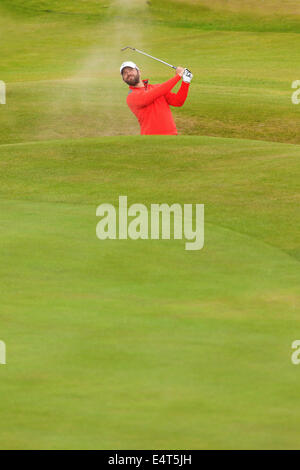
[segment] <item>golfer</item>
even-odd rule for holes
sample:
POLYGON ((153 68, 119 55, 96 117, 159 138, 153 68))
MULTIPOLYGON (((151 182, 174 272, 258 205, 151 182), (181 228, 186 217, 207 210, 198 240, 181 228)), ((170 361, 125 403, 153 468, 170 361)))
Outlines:
POLYGON ((175 76, 169 80, 161 84, 150 85, 147 80, 141 80, 140 70, 134 62, 129 61, 122 64, 120 70, 124 82, 129 85, 129 93, 127 97, 127 104, 138 120, 141 128, 141 135, 176 135, 178 134, 174 120, 169 106, 181 107, 184 103, 187 97, 190 83, 193 77, 190 71, 181 67, 177 67, 175 76), (172 93, 171 90, 182 78, 182 83, 178 93, 172 93))

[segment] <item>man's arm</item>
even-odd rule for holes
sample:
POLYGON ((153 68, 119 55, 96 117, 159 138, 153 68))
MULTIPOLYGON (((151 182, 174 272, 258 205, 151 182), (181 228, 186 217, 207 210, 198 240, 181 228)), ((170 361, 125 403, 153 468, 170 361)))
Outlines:
POLYGON ((150 104, 156 99, 169 93, 172 88, 179 82, 181 78, 181 74, 176 74, 173 78, 143 93, 130 93, 127 98, 128 105, 133 106, 137 108, 141 108, 150 104))
POLYGON ((182 67, 178 67, 176 71, 181 72, 182 72, 182 78, 183 80, 182 85, 177 94, 169 92, 166 96, 166 99, 169 105, 176 106, 182 106, 184 103, 187 97, 188 93, 189 85, 192 81, 193 75, 187 68, 183 69, 182 67))
POLYGON ((184 104, 187 97, 189 88, 189 84, 188 83, 182 82, 181 86, 177 94, 175 93, 170 92, 165 96, 167 101, 169 105, 177 107, 181 107, 184 104))

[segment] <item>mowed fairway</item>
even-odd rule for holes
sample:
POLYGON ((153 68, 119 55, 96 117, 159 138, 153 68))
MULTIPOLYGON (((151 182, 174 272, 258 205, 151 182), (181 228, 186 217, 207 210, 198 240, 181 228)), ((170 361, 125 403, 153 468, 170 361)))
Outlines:
POLYGON ((298 369, 290 363, 291 341, 299 335, 299 230, 295 200, 300 154, 299 146, 195 137, 141 139, 121 137, 64 142, 3 146, 1 161, 1 334, 8 344, 8 365, 1 368, 2 447, 77 448, 212 448, 287 447, 298 446, 298 369), (97 205, 103 202, 118 203, 119 194, 128 194, 128 203, 179 202, 204 202, 206 209, 206 240, 203 252, 185 252, 183 241, 98 241, 95 234, 97 205))
MULTIPOLYGON (((260 21, 246 10, 237 14, 233 6, 219 19, 221 1, 211 2, 211 10, 192 1, 181 11, 179 2, 152 2, 153 11, 149 12, 143 2, 78 2, 77 9, 69 2, 51 2, 16 0, 0 4, 6 55, 0 79, 7 81, 7 105, 0 107, 1 134, 0 157, 0 272, 1 280, 0 337, 7 345, 7 365, 0 365, 0 449, 259 449, 299 448, 299 400, 300 368, 291 363, 291 342, 300 338, 299 306, 300 256, 299 191, 300 170, 299 108, 290 102, 291 81, 296 79, 293 58, 285 52, 297 49, 299 16, 290 16, 295 4, 288 0, 287 10, 274 17, 269 10, 259 12, 260 21), (118 75, 119 48, 136 39, 140 45, 174 63, 178 60, 196 73, 187 105, 174 113, 182 136, 175 137, 138 137, 138 126, 124 104, 127 92, 118 75), (118 205, 118 195, 128 195, 128 204, 179 203, 205 203, 205 244, 202 251, 185 251, 185 240, 97 240, 96 235, 96 207, 103 202, 118 205), (15 25, 27 32, 18 48, 15 25), (278 54, 268 55, 277 43, 278 54), (279 67, 284 57, 286 69, 279 67)), ((150 79, 157 82, 170 78, 169 70, 142 59, 150 79)))

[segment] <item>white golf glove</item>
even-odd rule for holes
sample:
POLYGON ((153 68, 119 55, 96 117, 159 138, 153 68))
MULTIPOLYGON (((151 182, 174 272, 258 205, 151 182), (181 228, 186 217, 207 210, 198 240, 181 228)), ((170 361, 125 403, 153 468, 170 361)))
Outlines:
POLYGON ((187 83, 191 83, 192 77, 193 79, 193 74, 186 68, 185 67, 184 72, 182 78, 183 82, 187 83))

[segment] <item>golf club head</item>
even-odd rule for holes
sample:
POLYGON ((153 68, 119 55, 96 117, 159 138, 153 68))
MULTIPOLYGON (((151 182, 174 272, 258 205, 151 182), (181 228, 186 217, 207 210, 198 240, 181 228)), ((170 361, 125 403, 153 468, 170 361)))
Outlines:
POLYGON ((130 49, 135 50, 135 48, 128 46, 125 47, 120 50, 123 51, 127 49, 130 49))

